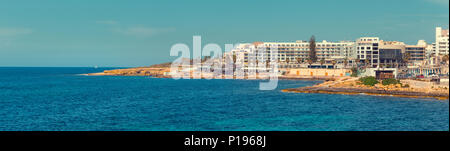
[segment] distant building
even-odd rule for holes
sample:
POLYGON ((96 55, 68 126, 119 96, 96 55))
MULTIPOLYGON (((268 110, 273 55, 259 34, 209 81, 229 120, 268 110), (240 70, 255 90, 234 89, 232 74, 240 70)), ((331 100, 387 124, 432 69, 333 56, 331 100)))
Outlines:
POLYGON ((381 41, 379 47, 379 59, 378 66, 383 67, 392 68, 396 68, 400 66, 402 66, 403 61, 403 57, 405 50, 405 44, 401 42, 391 41, 381 41))
MULTIPOLYGON (((441 56, 449 54, 449 30, 436 27, 436 43, 428 44, 423 40, 419 40, 416 45, 408 45, 403 42, 395 41, 384 41, 377 37, 363 37, 359 38, 355 41, 342 41, 338 42, 320 41, 316 42, 316 50, 317 62, 310 64, 307 62, 309 58, 310 52, 309 42, 300 40, 293 42, 258 42, 241 44, 225 55, 234 55, 237 62, 242 62, 245 69, 256 64, 255 60, 273 61, 273 56, 277 56, 278 68, 282 68, 286 69, 293 68, 347 68, 356 66, 355 61, 359 61, 360 65, 364 64, 366 68, 374 68, 381 73, 386 68, 398 68, 403 67, 414 68, 422 66, 430 66, 439 65, 441 56), (251 55, 255 52, 264 48, 266 53, 263 55, 251 55), (274 46, 278 47, 277 54, 270 54, 270 48, 274 46)), ((403 70, 398 71, 403 73, 403 70)))
POLYGON ((379 45, 380 39, 377 37, 362 37, 356 40, 356 51, 357 57, 360 61, 364 63, 365 62, 369 64, 373 67, 375 68, 378 66, 379 60, 379 45))
POLYGON ((426 58, 426 50, 428 46, 425 41, 421 40, 420 39, 417 45, 406 45, 405 48, 405 54, 409 54, 409 62, 413 62, 415 63, 424 61, 426 58))
MULTIPOLYGON (((280 68, 299 68, 301 63, 305 63, 309 57, 310 48, 309 47, 309 42, 305 41, 298 41, 294 42, 263 42, 240 44, 239 46, 232 50, 232 53, 236 55, 238 58, 242 58, 245 65, 247 65, 253 59, 267 60, 270 59, 270 47, 275 46, 278 48, 278 53, 279 65, 280 68), (253 56, 250 54, 256 51, 261 47, 265 47, 266 53, 262 56, 253 56)), ((316 42, 316 55, 319 61, 323 59, 328 61, 330 60, 345 59, 352 60, 356 58, 354 46, 355 46, 355 43, 351 41, 329 42, 325 40, 321 42, 316 42)))
POLYGON ((434 55, 435 51, 435 45, 436 47, 435 43, 431 43, 433 44, 428 44, 426 47, 425 54, 426 52, 426 57, 429 58, 436 55, 434 55))
POLYGON ((440 55, 445 55, 449 54, 449 31, 447 28, 446 30, 441 27, 437 27, 436 30, 436 31, 435 54, 440 55))

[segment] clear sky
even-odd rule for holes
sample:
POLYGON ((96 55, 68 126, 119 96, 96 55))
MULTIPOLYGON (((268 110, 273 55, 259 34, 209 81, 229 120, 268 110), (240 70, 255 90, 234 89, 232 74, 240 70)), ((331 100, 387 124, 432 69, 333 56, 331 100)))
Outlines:
POLYGON ((308 40, 311 35, 315 35, 318 40, 338 41, 343 40, 355 40, 359 37, 366 36, 378 36, 384 40, 397 40, 412 44, 416 43, 418 39, 423 39, 430 43, 434 41, 434 31, 436 26, 442 26, 448 29, 449 19, 449 0, 308 0, 304 1, 296 0, 260 0, 256 1, 244 0, 193 0, 189 1, 161 0, 58 0, 0 0, 0 66, 43 66, 82 67, 97 66, 124 67, 143 66, 163 62, 173 61, 174 57, 169 57, 170 47, 177 43, 185 43, 191 46, 193 34, 202 36, 203 44, 210 43, 219 43, 222 47, 226 43, 231 43, 261 41, 285 41, 308 40))

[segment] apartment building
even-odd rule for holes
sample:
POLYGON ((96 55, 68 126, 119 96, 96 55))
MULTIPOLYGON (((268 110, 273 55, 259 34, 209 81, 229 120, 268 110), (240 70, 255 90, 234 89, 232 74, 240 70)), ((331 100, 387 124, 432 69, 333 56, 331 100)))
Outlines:
POLYGON ((424 61, 426 58, 426 49, 429 48, 425 41, 423 40, 418 40, 420 41, 416 44, 418 45, 406 45, 405 48, 405 54, 408 55, 409 55, 408 61, 416 63, 424 61))
POLYGON ((448 55, 449 53, 449 29, 442 29, 442 27, 437 27, 436 30, 436 35, 435 50, 435 54, 440 55, 448 55))
MULTIPOLYGON (((232 51, 234 55, 235 54, 243 55, 244 64, 248 65, 250 59, 255 59, 266 60, 271 59, 269 55, 277 55, 280 67, 281 68, 296 68, 300 67, 300 63, 305 63, 309 58, 310 49, 308 41, 302 41, 300 40, 295 42, 257 42, 250 44, 249 43, 240 45, 232 51), (266 53, 262 55, 252 56, 252 53, 256 52, 258 49, 260 50, 264 49, 265 47, 266 53), (270 54, 270 48, 274 46, 278 47, 278 54, 270 54)), ((351 41, 330 42, 325 40, 320 42, 316 42, 316 55, 319 60, 326 60, 343 59, 345 58, 351 60, 356 58, 355 51, 355 43, 351 41)))
POLYGON ((361 63, 366 63, 370 65, 374 68, 375 68, 378 66, 379 60, 379 45, 380 41, 379 37, 362 37, 356 40, 356 49, 357 59, 359 59, 361 63))

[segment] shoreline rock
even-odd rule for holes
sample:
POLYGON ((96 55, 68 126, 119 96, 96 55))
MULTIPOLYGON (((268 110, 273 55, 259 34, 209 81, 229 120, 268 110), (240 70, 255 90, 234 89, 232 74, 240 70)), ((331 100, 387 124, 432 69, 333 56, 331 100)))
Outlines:
MULTIPOLYGON (((364 85, 358 84, 357 79, 359 78, 345 77, 331 77, 309 76, 279 76, 278 79, 283 80, 318 80, 325 81, 314 86, 295 88, 283 89, 282 92, 303 93, 314 93, 335 94, 358 95, 363 94, 370 95, 374 95, 381 96, 379 95, 400 97, 419 98, 436 98, 442 100, 449 99, 449 95, 448 90, 446 92, 442 92, 442 90, 436 90, 424 88, 403 88, 396 85, 382 86, 384 85, 377 85, 373 87, 369 87, 364 85)), ((86 76, 150 76, 156 78, 171 78, 171 76, 165 74, 170 72, 170 68, 164 67, 140 67, 138 68, 120 69, 110 70, 106 70, 103 72, 97 73, 79 74, 86 76)), ((254 79, 242 78, 225 78, 225 77, 221 79, 237 79, 252 80, 254 79)), ((263 78, 258 78, 254 80, 262 79, 263 78)))
POLYGON ((396 86, 385 86, 388 88, 376 87, 369 87, 352 83, 355 82, 355 79, 347 79, 339 79, 335 81, 331 81, 318 84, 313 86, 296 88, 283 89, 282 92, 303 93, 311 93, 334 94, 357 95, 364 94, 368 95, 385 96, 406 97, 411 98, 435 98, 441 100, 449 100, 449 95, 448 91, 444 92, 436 90, 434 91, 424 91, 419 89, 407 88, 400 88, 396 86))

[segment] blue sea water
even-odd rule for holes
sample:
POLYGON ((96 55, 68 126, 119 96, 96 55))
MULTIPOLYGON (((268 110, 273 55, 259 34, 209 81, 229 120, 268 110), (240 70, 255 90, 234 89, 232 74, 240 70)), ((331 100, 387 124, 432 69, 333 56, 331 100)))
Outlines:
POLYGON ((258 91, 259 81, 253 80, 184 80, 162 79, 147 77, 95 76, 84 76, 76 75, 82 73, 101 72, 106 68, 0 68, 0 130, 4 131, 39 130, 45 131, 76 130, 133 130, 204 131, 228 130, 297 131, 398 131, 449 131, 449 100, 401 98, 384 96, 317 94, 285 93, 279 91, 282 89, 313 85, 321 81, 306 81, 280 80, 278 90, 268 91, 258 91))

